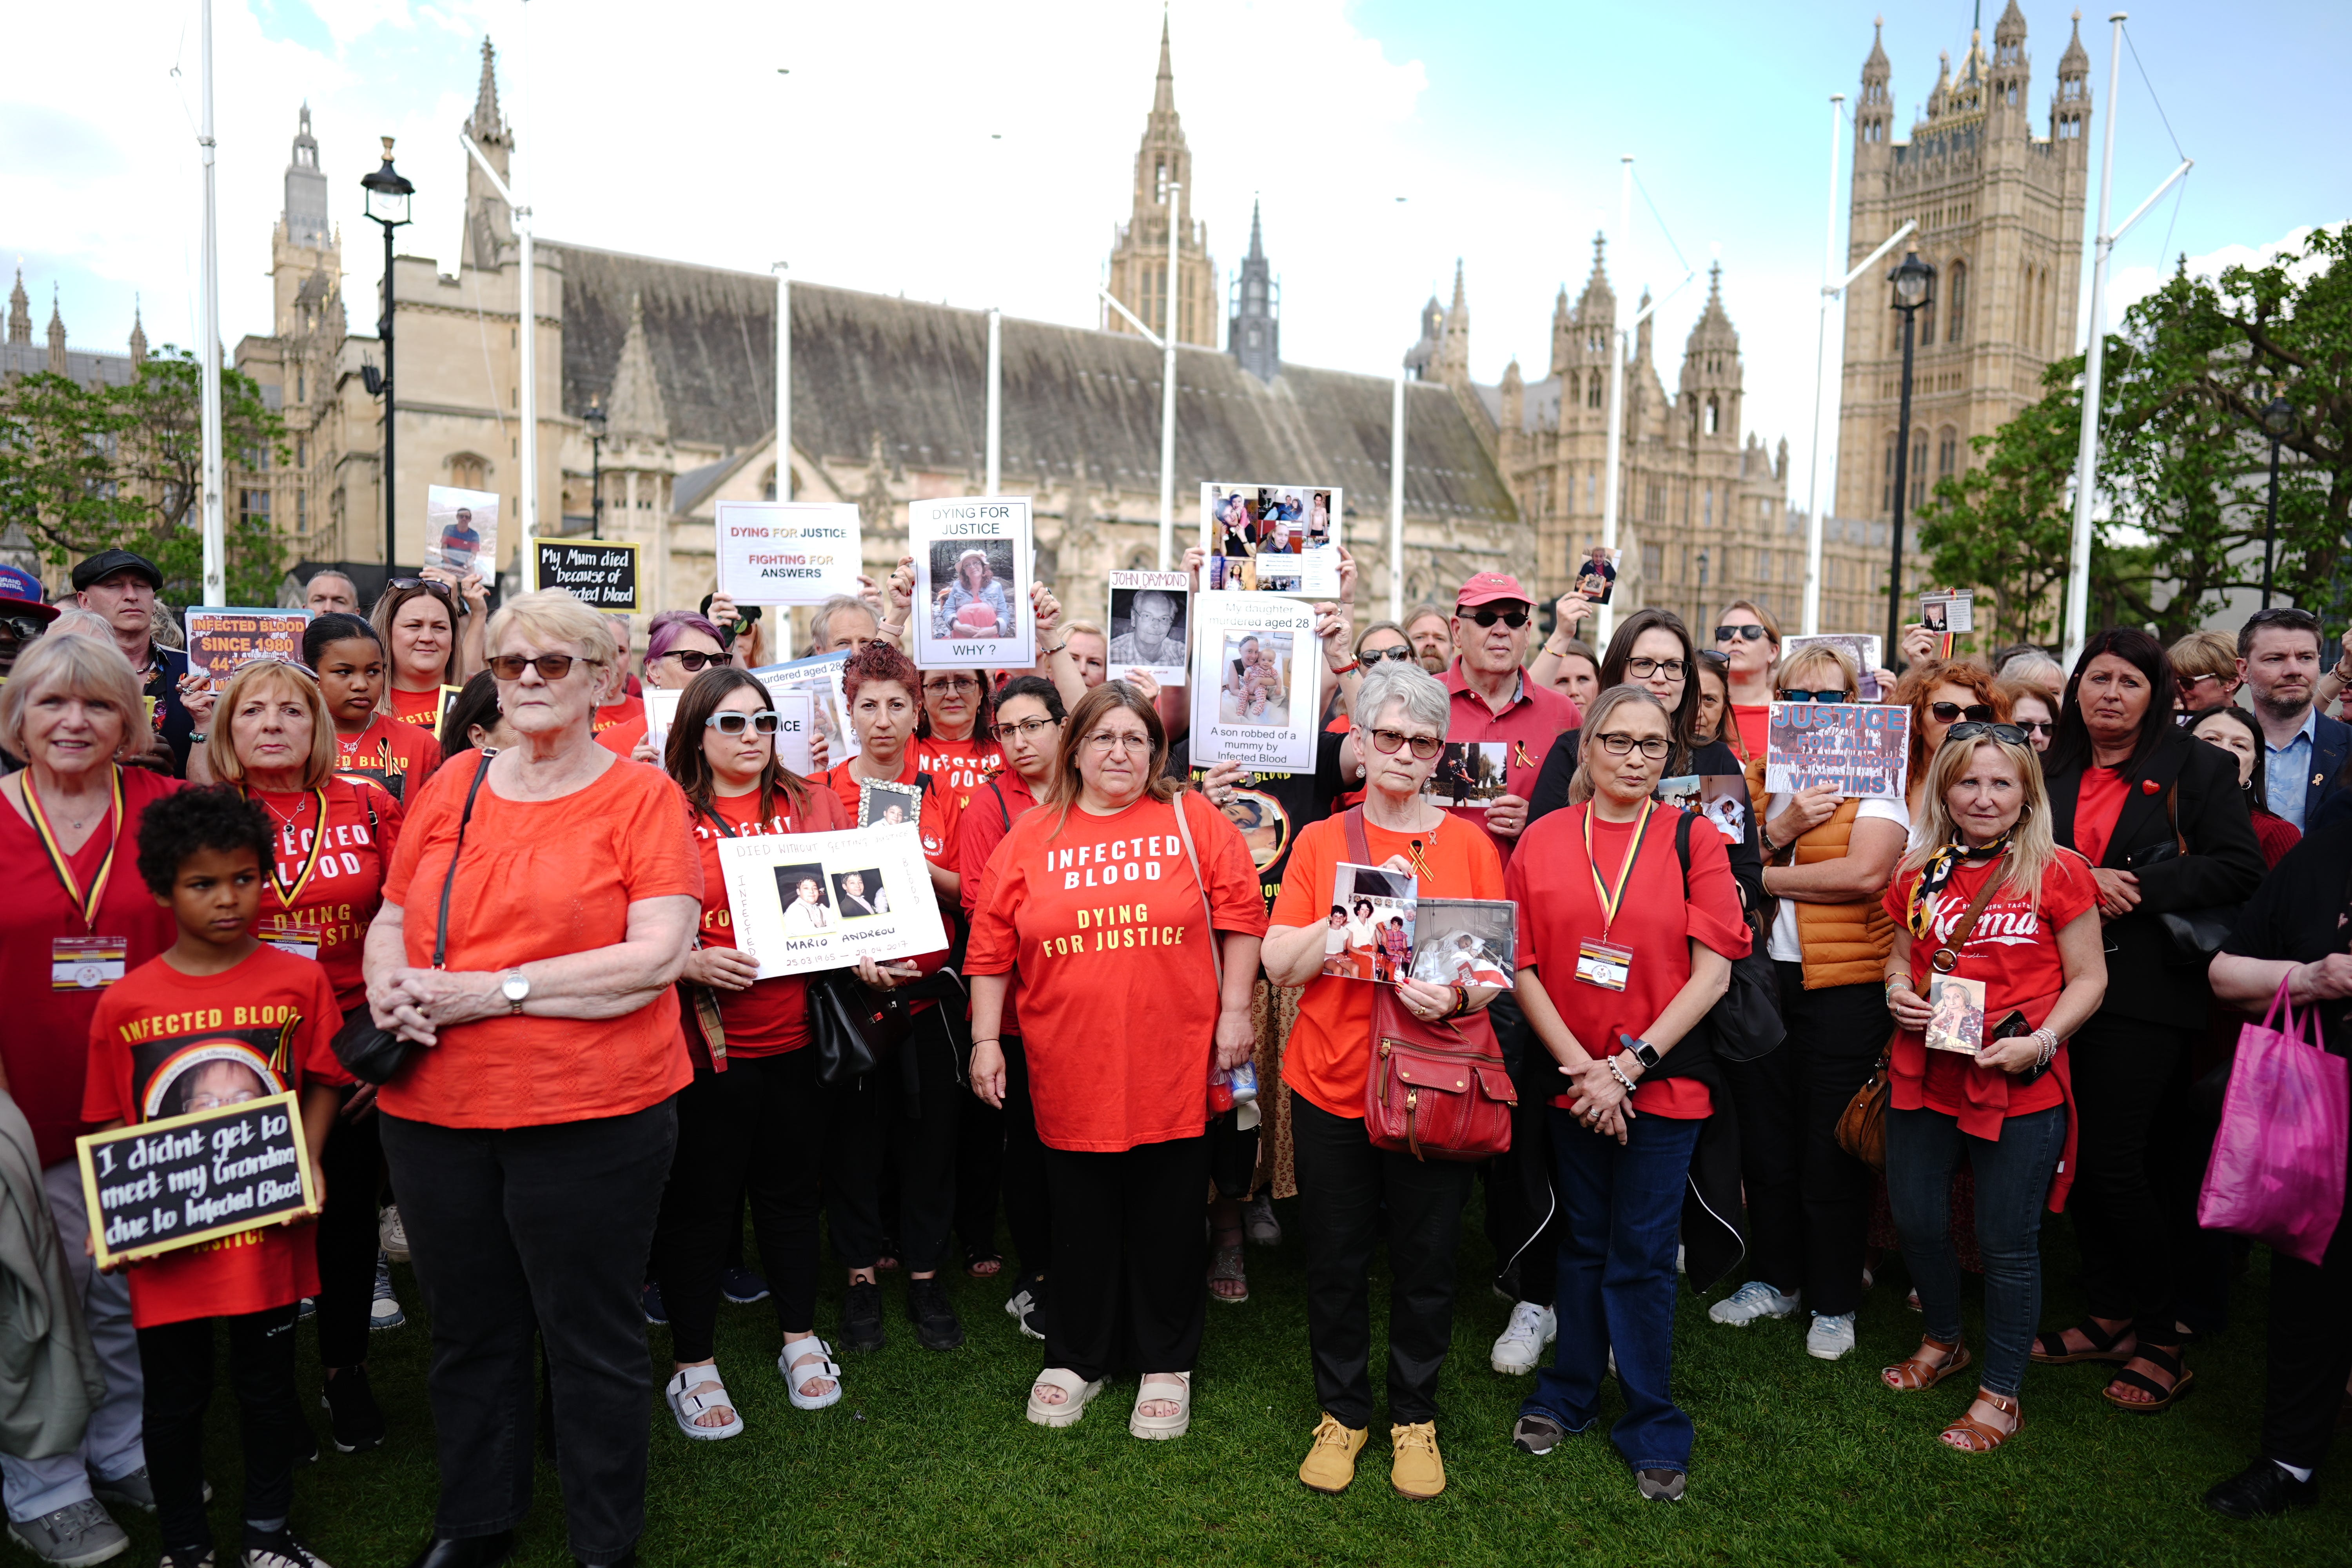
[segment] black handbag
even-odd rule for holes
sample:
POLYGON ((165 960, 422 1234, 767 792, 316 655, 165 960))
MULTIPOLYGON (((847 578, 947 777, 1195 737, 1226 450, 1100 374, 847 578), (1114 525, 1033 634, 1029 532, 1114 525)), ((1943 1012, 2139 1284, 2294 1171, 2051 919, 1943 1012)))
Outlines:
MULTIPOLYGON (((1759 930, 1760 917, 1743 909, 1742 918, 1751 932, 1751 953, 1732 962, 1728 987, 1705 1017, 1716 1055, 1726 1062, 1745 1063, 1768 1056, 1786 1040, 1786 1031, 1780 1009, 1778 973, 1767 945, 1767 933, 1759 930)), ((1686 902, 1689 895, 1690 837, 1696 816, 1685 812, 1676 825, 1676 848, 1683 873, 1686 902)))
MULTIPOLYGON (((345 1069, 364 1083, 380 1086, 389 1082, 404 1067, 416 1044, 374 1024, 372 1009, 363 1005, 352 1014, 331 1041, 331 1049, 345 1069)), ((455 876, 476 798, 495 751, 486 749, 467 791, 457 837, 440 896, 433 969, 445 968, 449 913, 455 876)))
POLYGON ((817 1058, 819 1081, 829 1088, 844 1088, 875 1069, 897 1032, 896 1024, 904 1018, 904 1009, 895 998, 875 995, 857 978, 854 970, 843 969, 811 973, 805 984, 805 1014, 817 1058))
MULTIPOLYGON (((2169 970, 2204 973, 2233 928, 2240 910, 2234 906, 2217 906, 2161 913, 2156 917, 2165 934, 2164 966, 2169 970)), ((2127 865, 2134 869, 2185 857, 2189 852, 2177 822, 2176 784, 2168 787, 2165 795, 2166 815, 2174 835, 2173 841, 2147 847, 2127 858, 2127 865)))

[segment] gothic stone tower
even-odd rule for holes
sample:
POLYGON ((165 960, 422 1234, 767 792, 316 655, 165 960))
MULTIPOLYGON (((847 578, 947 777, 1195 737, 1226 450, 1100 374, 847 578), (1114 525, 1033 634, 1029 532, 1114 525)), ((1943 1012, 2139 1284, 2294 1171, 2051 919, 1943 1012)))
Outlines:
MULTIPOLYGON (((1214 348, 1218 338, 1215 268, 1206 247, 1205 224, 1194 224, 1189 216, 1194 188, 1191 159, 1174 102, 1169 35, 1164 18, 1154 101, 1136 159, 1132 212, 1129 220, 1117 227, 1107 282, 1112 296, 1156 331, 1163 331, 1168 289, 1169 186, 1177 185, 1174 218, 1180 233, 1176 334, 1177 342, 1214 348)), ((1105 308, 1103 326, 1108 331, 1131 334, 1133 328, 1117 312, 1105 308)))
MULTIPOLYGON (((2011 0, 1996 25, 1990 58, 1976 38, 1956 73, 1948 58, 1908 142, 1894 141, 1890 61, 1877 40, 1863 68, 1850 210, 1850 263, 1858 261, 1909 218, 1920 225, 1912 244, 1937 270, 1933 307, 1918 311, 1907 512, 1925 502, 1936 480, 1971 464, 1970 437, 1989 435, 2042 393, 2040 376, 2049 362, 2073 353, 2082 250, 2090 104, 2087 58, 2076 30, 2060 61, 2044 137, 2034 134, 2024 17, 2011 0)), ((1864 278, 1851 291, 1846 316, 1836 515, 1882 523, 1891 516, 1901 367, 1901 323, 1883 279, 1864 278)), ((1876 625, 1861 603, 1886 589, 1883 565, 1871 584, 1824 584, 1824 626, 1876 625)))
POLYGON ((1270 384, 1279 372, 1279 287, 1272 279, 1270 265, 1264 253, 1258 205, 1254 202, 1249 251, 1233 284, 1227 348, 1243 369, 1270 384))

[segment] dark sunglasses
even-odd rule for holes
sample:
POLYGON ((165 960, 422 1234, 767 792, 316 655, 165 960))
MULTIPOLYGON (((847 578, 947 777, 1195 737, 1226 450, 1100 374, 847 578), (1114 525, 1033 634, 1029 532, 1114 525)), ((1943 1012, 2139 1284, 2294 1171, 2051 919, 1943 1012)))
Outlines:
POLYGON ((1767 637, 1769 634, 1766 628, 1760 625, 1748 625, 1739 626, 1719 626, 1714 629, 1716 640, 1721 642, 1739 638, 1752 641, 1767 637))
POLYGON ((2055 722, 2049 721, 2020 721, 2013 726, 2029 733, 2049 733, 2054 735, 2055 722))
POLYGON ((1937 721, 1949 724, 1963 718, 1975 722, 1990 722, 1995 718, 1995 710, 1990 706, 1979 704, 1962 705, 1946 701, 1939 701, 1929 704, 1928 711, 1937 721))
POLYGON ((1367 731, 1375 748, 1385 754, 1394 754, 1402 748, 1409 744, 1412 754, 1416 759, 1426 760, 1436 756, 1445 742, 1440 738, 1408 737, 1399 731, 1382 728, 1367 731))
POLYGON ((512 682, 520 679, 526 666, 535 667, 543 679, 550 683, 563 680, 576 662, 600 668, 603 661, 581 658, 566 654, 550 654, 534 657, 509 654, 495 656, 487 660, 488 667, 496 679, 504 682, 512 682))
POLYGON ((760 735, 773 735, 780 727, 780 715, 771 710, 753 712, 731 710, 710 715, 705 721, 707 727, 728 736, 738 736, 745 732, 747 725, 760 735))
POLYGON ((2322 624, 2316 616, 2308 611, 2292 607, 2274 607, 2257 611, 2244 622, 2245 628, 2275 625, 2316 632, 2321 630, 2322 624))
POLYGON ((732 656, 729 653, 708 654, 698 650, 671 649, 657 657, 665 658, 676 658, 683 668, 689 673, 698 673, 709 666, 731 667, 732 656))
POLYGON ((1947 734, 1946 744, 1962 742, 1987 736, 2008 744, 2021 746, 2031 745, 2026 730, 2016 725, 2003 722, 1970 721, 1954 725, 1947 734))
POLYGON ((391 578, 387 584, 387 590, 403 591, 412 589, 422 589, 437 595, 446 600, 453 598, 453 591, 448 584, 436 579, 415 577, 391 578))
POLYGON ((1368 664, 1375 664, 1383 660, 1410 661, 1415 658, 1414 650, 1409 646, 1397 647, 1363 651, 1359 656, 1360 659, 1368 664))
POLYGON ((1842 704, 1853 701, 1852 695, 1843 689, 1782 689, 1778 693, 1779 699, 1785 702, 1842 704))
POLYGON ((0 631, 5 632, 20 642, 30 642, 43 636, 47 623, 33 616, 0 616, 0 631))
POLYGON ((1727 670, 1729 664, 1728 655, 1717 650, 1703 649, 1696 651, 1696 658, 1701 662, 1717 670, 1727 670))
POLYGON ((1465 609, 1457 612, 1465 618, 1482 627, 1492 627, 1498 620, 1514 631, 1526 626, 1530 619, 1530 614, 1525 607, 1506 612, 1482 606, 1474 610, 1465 609))

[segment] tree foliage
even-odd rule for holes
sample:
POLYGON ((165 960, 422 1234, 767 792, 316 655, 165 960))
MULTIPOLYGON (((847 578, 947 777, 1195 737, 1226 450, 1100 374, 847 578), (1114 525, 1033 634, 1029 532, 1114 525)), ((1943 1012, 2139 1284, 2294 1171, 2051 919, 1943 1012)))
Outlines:
MULTIPOLYGON (((0 528, 20 525, 47 560, 62 566, 110 547, 132 549, 154 560, 166 576, 165 601, 193 604, 201 593, 201 366, 192 354, 168 347, 143 363, 128 384, 84 384, 45 371, 0 386, 0 528)), ((228 598, 232 604, 273 604, 284 563, 283 543, 266 519, 245 520, 235 500, 239 475, 255 479, 288 458, 282 418, 266 405, 257 384, 235 371, 221 376, 225 468, 224 526, 228 598)))

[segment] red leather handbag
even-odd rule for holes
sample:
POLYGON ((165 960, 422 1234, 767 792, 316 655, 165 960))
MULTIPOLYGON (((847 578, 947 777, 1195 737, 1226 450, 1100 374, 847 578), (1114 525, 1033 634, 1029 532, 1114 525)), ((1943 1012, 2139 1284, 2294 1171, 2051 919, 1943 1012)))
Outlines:
MULTIPOLYGON (((1373 1059, 1367 1076, 1365 1121, 1368 1139, 1377 1148, 1411 1153, 1417 1160, 1479 1161, 1507 1152, 1517 1096, 1491 1023, 1483 1011, 1428 1023, 1415 1017, 1404 1007, 1395 986, 1375 983, 1371 1020, 1373 1059)), ((1360 805, 1345 814, 1350 852, 1358 864, 1372 864, 1360 805)))

